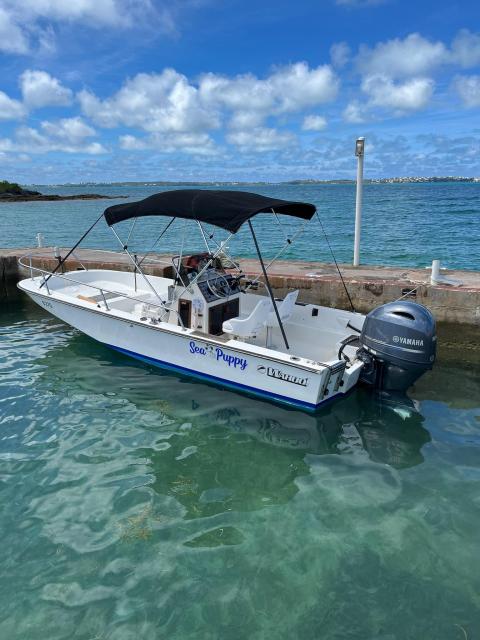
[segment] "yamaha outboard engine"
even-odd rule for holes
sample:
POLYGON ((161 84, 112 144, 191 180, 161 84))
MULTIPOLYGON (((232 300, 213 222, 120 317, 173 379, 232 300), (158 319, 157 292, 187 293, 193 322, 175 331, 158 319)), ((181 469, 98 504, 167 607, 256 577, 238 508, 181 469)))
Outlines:
POLYGON ((436 325, 434 317, 428 309, 421 305, 407 301, 399 301, 383 305, 370 312, 366 317, 360 337, 361 348, 357 351, 357 357, 365 363, 360 379, 379 390, 404 392, 425 372, 433 367, 436 353, 436 325))

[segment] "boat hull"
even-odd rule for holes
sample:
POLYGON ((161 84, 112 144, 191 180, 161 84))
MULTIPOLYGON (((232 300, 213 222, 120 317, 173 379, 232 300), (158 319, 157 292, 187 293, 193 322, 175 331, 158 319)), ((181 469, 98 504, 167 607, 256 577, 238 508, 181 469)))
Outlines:
POLYGON ((354 385, 358 376, 350 376, 349 382, 340 389, 339 380, 343 371, 326 368, 315 369, 257 354, 245 348, 235 347, 206 336, 193 335, 176 327, 155 326, 115 315, 99 309, 92 309, 48 295, 36 293, 19 283, 19 287, 48 312, 96 340, 124 354, 165 369, 284 404, 296 406, 309 411, 314 411, 325 402, 345 395, 354 385))

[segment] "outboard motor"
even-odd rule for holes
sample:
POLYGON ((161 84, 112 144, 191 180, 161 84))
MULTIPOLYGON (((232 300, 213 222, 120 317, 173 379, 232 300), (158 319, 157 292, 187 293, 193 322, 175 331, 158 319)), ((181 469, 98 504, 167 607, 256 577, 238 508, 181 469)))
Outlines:
POLYGON ((436 354, 436 322, 430 311, 422 305, 408 301, 400 301, 385 304, 371 311, 366 317, 360 337, 361 348, 357 351, 357 357, 365 363, 360 378, 364 382, 379 390, 404 392, 424 373, 432 368, 436 354))

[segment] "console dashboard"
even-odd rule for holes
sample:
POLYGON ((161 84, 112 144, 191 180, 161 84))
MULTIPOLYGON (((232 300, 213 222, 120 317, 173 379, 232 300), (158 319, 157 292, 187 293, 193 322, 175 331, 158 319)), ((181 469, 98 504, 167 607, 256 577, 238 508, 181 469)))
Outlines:
POLYGON ((229 297, 240 293, 240 290, 238 280, 233 276, 229 274, 221 274, 212 270, 208 270, 206 273, 204 278, 197 282, 199 289, 207 303, 217 302, 229 297))

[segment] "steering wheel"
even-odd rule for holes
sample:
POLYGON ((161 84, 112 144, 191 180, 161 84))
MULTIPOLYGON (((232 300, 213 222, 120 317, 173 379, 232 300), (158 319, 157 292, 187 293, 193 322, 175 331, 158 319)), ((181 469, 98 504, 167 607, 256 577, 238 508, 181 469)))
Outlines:
POLYGON ((207 286, 212 295, 220 299, 230 296, 230 285, 228 281, 225 276, 214 271, 206 273, 206 280, 207 286))

